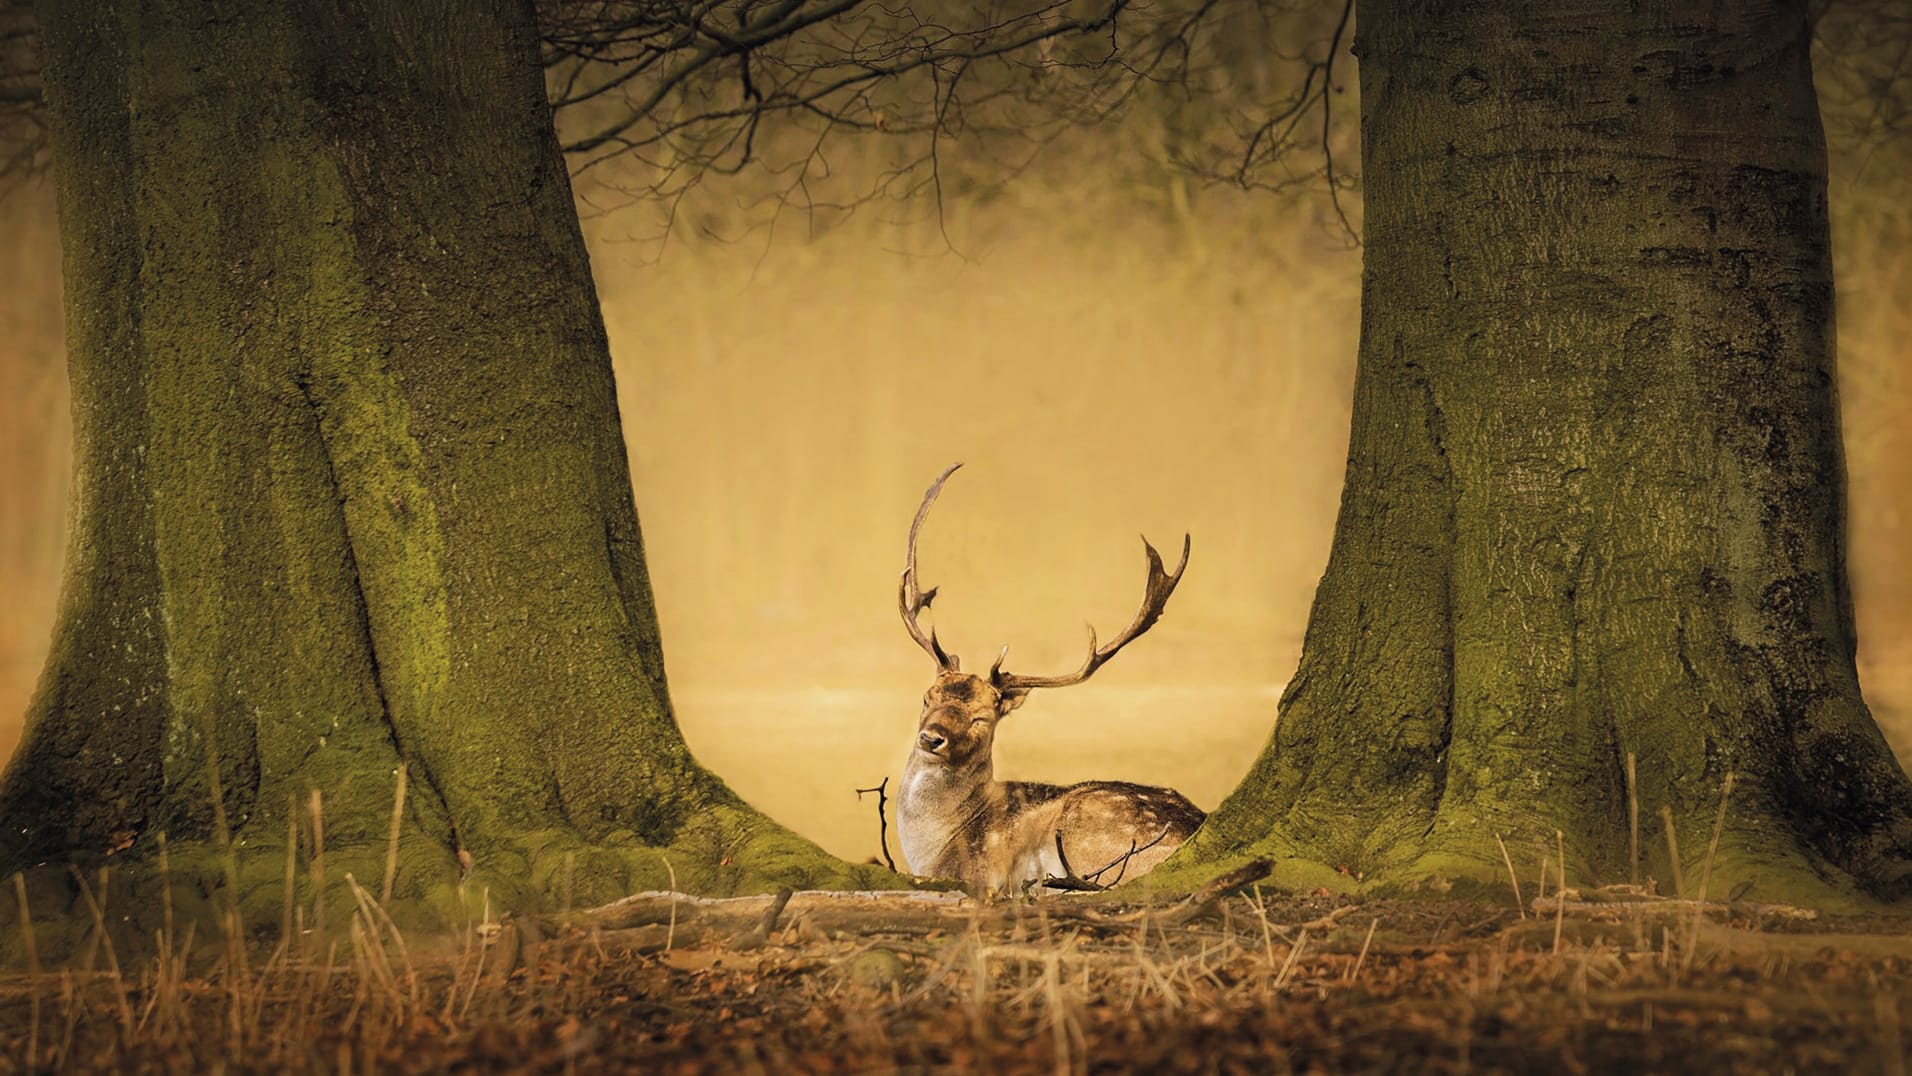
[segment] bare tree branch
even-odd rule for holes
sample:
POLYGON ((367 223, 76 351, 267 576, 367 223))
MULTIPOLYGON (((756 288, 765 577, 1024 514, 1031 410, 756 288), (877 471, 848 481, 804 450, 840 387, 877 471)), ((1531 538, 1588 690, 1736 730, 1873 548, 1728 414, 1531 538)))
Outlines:
POLYGON ((846 213, 868 200, 925 198, 949 249, 955 249, 942 208, 955 183, 969 189, 988 174, 1014 175, 1065 130, 1107 121, 1132 103, 1140 89, 1187 87, 1209 14, 1228 3, 1252 5, 1258 0, 1194 0, 1162 7, 1138 6, 1138 0, 993 4, 944 12, 929 2, 888 6, 873 0, 730 0, 680 11, 655 4, 580 7, 549 0, 547 66, 576 172, 587 173, 616 160, 622 197, 676 205, 710 174, 734 174, 754 164, 775 186, 774 201, 812 213, 825 204, 846 213), (832 145, 864 135, 888 146, 875 154, 887 163, 848 176, 829 168, 832 145))
MULTIPOLYGON (((1098 124, 1126 123, 1138 149, 1119 168, 1167 169, 1208 182, 1267 192, 1326 191, 1333 227, 1358 244, 1358 215, 1342 197, 1357 188, 1354 116, 1333 106, 1354 15, 1351 0, 807 0, 538 0, 548 88, 575 172, 588 174, 617 161, 616 174, 579 196, 588 212, 605 212, 636 200, 652 202, 673 226, 684 198, 711 179, 757 170, 744 204, 770 207, 771 227, 783 211, 849 214, 865 202, 923 200, 952 250, 943 199, 1017 175, 1059 136, 1098 124)), ((1871 153, 1912 128, 1912 15, 1899 0, 1813 0, 1823 107, 1835 152, 1871 153)), ((0 0, 0 176, 43 169, 47 159, 34 20, 27 0, 0 0)))

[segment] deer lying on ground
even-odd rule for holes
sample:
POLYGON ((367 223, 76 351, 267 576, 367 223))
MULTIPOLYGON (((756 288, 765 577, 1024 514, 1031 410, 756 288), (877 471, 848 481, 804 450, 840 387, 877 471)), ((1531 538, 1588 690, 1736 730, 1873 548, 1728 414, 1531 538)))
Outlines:
POLYGON ((1095 888, 1148 872, 1184 842, 1204 819, 1204 813, 1175 790, 1114 781, 1091 781, 1067 786, 994 780, 992 750, 997 722, 1024 702, 1031 690, 1079 684, 1158 620, 1186 568, 1190 541, 1185 537, 1181 561, 1174 573, 1165 572, 1161 555, 1144 539, 1148 568, 1143 605, 1127 629, 1106 646, 1098 647, 1093 625, 1089 626, 1089 654, 1076 672, 1057 676, 1024 676, 1004 672, 1005 646, 985 675, 962 673, 958 658, 944 650, 932 629, 926 634, 917 621, 937 592, 919 588, 915 566, 917 535, 947 478, 961 465, 947 468, 929 488, 910 528, 906 564, 899 587, 899 608, 910 635, 937 663, 936 677, 924 698, 916 740, 905 767, 898 807, 899 836, 908 865, 920 875, 954 878, 989 893, 1050 879, 1063 888, 1095 888))

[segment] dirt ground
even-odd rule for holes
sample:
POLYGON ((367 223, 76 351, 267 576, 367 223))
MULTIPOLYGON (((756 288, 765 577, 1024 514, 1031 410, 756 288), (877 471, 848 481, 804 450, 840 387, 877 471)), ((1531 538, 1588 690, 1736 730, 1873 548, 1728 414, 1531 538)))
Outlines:
POLYGON ((1906 1073, 1912 917, 1828 918, 1789 908, 1687 902, 1610 892, 1529 899, 1527 908, 1436 899, 1362 901, 1287 896, 1252 889, 1149 907, 1078 895, 984 903, 956 894, 801 894, 720 901, 651 893, 581 915, 478 923, 460 936, 404 938, 368 897, 322 954, 315 940, 242 954, 182 938, 142 964, 98 946, 66 967, 0 978, 0 1071, 781 1073, 788 1072, 1245 1072, 1906 1073))

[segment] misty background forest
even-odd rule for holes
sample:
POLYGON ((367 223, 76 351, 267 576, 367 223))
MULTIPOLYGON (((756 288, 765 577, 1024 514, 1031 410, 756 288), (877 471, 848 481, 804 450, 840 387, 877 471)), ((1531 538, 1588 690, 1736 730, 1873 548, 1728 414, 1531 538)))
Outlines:
MULTIPOLYGON (((893 594, 909 516, 925 482, 953 459, 969 465, 923 542, 923 563, 942 588, 936 622, 952 650, 979 657, 1006 644, 1027 667, 1072 666, 1083 620, 1119 624, 1132 606, 1138 530, 1161 542, 1192 533, 1192 569, 1165 621, 1091 687, 1048 695, 1007 723, 997 758, 1001 776, 1059 781, 1114 777, 1170 785, 1210 808, 1235 785, 1265 741, 1326 556, 1342 479, 1358 325, 1360 208, 1355 69, 1343 35, 1327 98, 1279 159, 1238 161, 1247 120, 1319 76, 1334 9, 1286 11, 1291 56, 1234 56, 1211 37, 1204 68, 1091 103, 1104 122, 942 132, 926 168, 924 137, 790 124, 765 129, 759 160, 735 175, 678 172, 640 154, 574 153, 578 199, 615 360, 619 398, 678 720, 695 755, 758 808, 847 859, 877 854, 873 809, 852 792, 899 771, 924 678, 921 657, 896 623, 893 594)), ((1866 698, 1902 761, 1912 758, 1912 558, 1904 510, 1912 491, 1911 375, 1912 257, 1903 52, 1881 47, 1865 19, 1835 9, 1822 25, 1815 61, 1829 141, 1852 578, 1866 698)), ((0 198, 0 595, 0 758, 10 754, 45 654, 59 585, 70 461, 57 226, 49 182, 26 175, 0 198)), ((592 129, 588 106, 559 113, 567 137, 592 129)))

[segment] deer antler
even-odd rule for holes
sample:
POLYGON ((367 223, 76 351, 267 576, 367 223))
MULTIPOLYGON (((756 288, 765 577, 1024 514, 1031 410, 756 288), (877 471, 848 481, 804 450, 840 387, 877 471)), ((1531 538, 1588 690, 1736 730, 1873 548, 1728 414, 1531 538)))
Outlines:
POLYGON ((998 689, 1006 695, 1023 693, 1032 689, 1067 686, 1084 681, 1125 646, 1153 626, 1163 613, 1167 600, 1177 587, 1187 564, 1191 544, 1186 534, 1180 562, 1173 573, 1166 572, 1160 553, 1143 537, 1148 565, 1148 573, 1142 607, 1127 628, 1107 646, 1099 648, 1093 624, 1088 625, 1089 654, 1080 668, 1073 673, 1052 677, 1024 676, 1000 673, 1002 657, 998 658, 992 677, 998 689))
POLYGON ((944 651, 937 639, 933 626, 926 636, 918 621, 919 613, 929 608, 938 588, 932 587, 925 591, 919 589, 916 572, 916 544, 918 533, 945 482, 963 464, 959 462, 951 465, 940 474, 928 489, 909 530, 906 564, 899 585, 899 609, 906 627, 912 637, 937 663, 940 670, 957 672, 960 660, 944 651))

